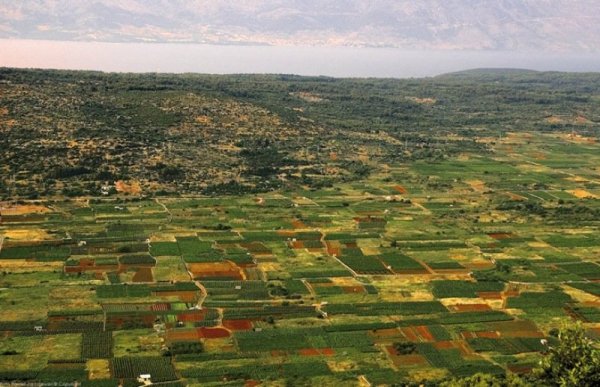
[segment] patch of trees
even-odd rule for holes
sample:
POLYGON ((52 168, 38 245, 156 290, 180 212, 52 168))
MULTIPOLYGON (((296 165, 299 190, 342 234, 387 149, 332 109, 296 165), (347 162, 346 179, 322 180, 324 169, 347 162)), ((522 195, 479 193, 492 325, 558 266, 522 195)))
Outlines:
POLYGON ((185 178, 185 171, 181 167, 173 165, 168 165, 163 163, 159 163, 152 168, 158 173, 158 175, 160 180, 164 182, 171 182, 185 178))
POLYGON ((586 336, 585 330, 581 324, 574 324, 564 328, 558 332, 558 344, 548 347, 541 361, 531 374, 520 376, 514 374, 500 375, 501 376, 479 373, 469 377, 452 379, 436 384, 442 387, 524 387, 545 386, 568 387, 591 387, 600 385, 600 351, 598 347, 598 343, 586 336))
POLYGON ((254 140, 247 140, 238 144, 244 147, 238 155, 243 158, 246 168, 246 174, 266 178, 276 175, 280 172, 281 167, 290 164, 290 160, 286 156, 285 152, 279 149, 277 145, 272 142, 268 139, 258 139, 254 140))
POLYGON ((93 172, 89 168, 81 166, 75 166, 71 167, 70 166, 66 167, 59 167, 55 168, 53 172, 50 175, 51 178, 59 179, 63 179, 68 178, 84 175, 90 174, 93 172))
POLYGON ((514 211, 530 215, 536 215, 555 220, 563 220, 568 219, 572 221, 596 220, 600 215, 600 208, 588 206, 580 203, 566 202, 559 200, 557 206, 545 206, 539 202, 527 201, 528 202, 508 201, 504 201, 495 208, 500 211, 514 211))
POLYGON ((527 214, 544 216, 547 212, 546 208, 538 202, 526 201, 528 202, 506 201, 498 205, 496 209, 500 211, 514 211, 521 212, 527 214))
POLYGON ((417 349, 416 344, 411 342, 394 342, 393 347, 398 354, 403 355, 407 355, 415 353, 417 349))
POLYGON ((204 352, 204 348, 202 342, 173 342, 169 347, 162 352, 163 356, 168 356, 184 354, 196 354, 204 352))

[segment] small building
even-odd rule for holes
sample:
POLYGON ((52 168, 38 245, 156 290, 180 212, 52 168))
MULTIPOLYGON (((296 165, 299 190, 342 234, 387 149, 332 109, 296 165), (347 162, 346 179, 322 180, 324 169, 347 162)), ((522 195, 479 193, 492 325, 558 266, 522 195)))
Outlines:
POLYGON ((139 383, 143 383, 144 386, 151 385, 152 383, 151 378, 151 374, 140 374, 137 380, 139 383))
POLYGON ((105 196, 106 196, 110 195, 111 189, 112 191, 112 186, 104 184, 101 188, 101 194, 105 196))

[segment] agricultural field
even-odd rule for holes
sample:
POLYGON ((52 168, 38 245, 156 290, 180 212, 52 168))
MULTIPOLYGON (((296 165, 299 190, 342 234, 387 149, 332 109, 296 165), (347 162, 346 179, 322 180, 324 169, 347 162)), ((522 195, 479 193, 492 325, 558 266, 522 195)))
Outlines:
MULTIPOLYGON (((540 127, 494 133, 487 131, 463 133, 471 144, 438 158, 391 158, 386 162, 364 158, 370 172, 358 177, 333 179, 329 185, 300 184, 240 194, 152 192, 147 180, 138 191, 67 197, 51 194, 39 198, 7 197, 0 204, 0 384, 14 381, 79 383, 83 386, 136 386, 139 374, 151 374, 152 381, 167 385, 282 385, 384 385, 467 376, 480 372, 495 374, 530 372, 546 349, 541 340, 554 341, 554 329, 579 320, 591 338, 600 338, 600 146, 597 127, 589 125, 585 136, 572 132, 571 127, 547 131, 540 127)), ((441 132, 433 141, 439 143, 458 141, 456 136, 441 132)), ((590 112, 589 120, 598 121, 598 113, 590 112)), ((314 106, 316 118, 326 114, 314 106)))

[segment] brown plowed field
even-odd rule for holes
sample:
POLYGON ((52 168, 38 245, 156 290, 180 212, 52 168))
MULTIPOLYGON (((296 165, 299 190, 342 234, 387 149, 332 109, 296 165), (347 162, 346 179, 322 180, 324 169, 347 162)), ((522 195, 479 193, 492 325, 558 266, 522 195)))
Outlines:
POLYGON ((253 328, 252 322, 249 320, 224 320, 222 324, 226 328, 233 331, 237 331, 250 330, 253 328))
POLYGON ((230 337, 230 332, 227 330, 223 328, 214 328, 200 327, 202 328, 197 328, 198 336, 201 338, 205 338, 209 339, 216 338, 223 338, 230 337))

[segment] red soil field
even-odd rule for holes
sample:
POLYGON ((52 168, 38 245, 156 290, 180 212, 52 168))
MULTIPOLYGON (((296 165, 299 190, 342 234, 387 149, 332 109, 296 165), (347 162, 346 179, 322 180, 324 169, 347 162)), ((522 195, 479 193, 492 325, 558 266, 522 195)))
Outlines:
POLYGON ((225 277, 239 280, 243 280, 244 276, 240 267, 233 263, 228 261, 223 262, 201 263, 193 263, 187 264, 189 271, 191 271, 195 278, 225 277))
POLYGON ((197 328, 198 336, 202 338, 212 339, 213 338, 223 338, 230 337, 230 332, 227 330, 223 328, 216 328, 200 327, 202 328, 197 328))
POLYGON ((324 348, 320 350, 321 354, 325 356, 333 356, 335 354, 335 350, 332 348, 324 348))
POLYGON ((127 324, 135 323, 140 324, 148 328, 152 327, 157 316, 154 314, 145 315, 141 316, 132 314, 127 316, 111 316, 107 317, 106 324, 109 328, 110 327, 117 329, 121 329, 127 324))
POLYGON ((400 355, 396 357, 397 361, 398 362, 394 361, 394 364, 402 366, 402 365, 406 366, 410 366, 423 365, 427 364, 427 360, 421 355, 417 354, 412 354, 408 355, 400 355))
MULTIPOLYGON (((95 270, 95 262, 93 259, 87 258, 83 258, 79 260, 79 264, 76 266, 65 266, 64 270, 65 270, 66 273, 73 273, 82 272, 90 270, 95 270)), ((26 260, 29 262, 33 262, 35 260, 31 259, 26 260)))
POLYGON ((197 342, 199 338, 197 331, 194 329, 187 329, 185 330, 171 330, 167 331, 166 338, 166 342, 188 341, 192 341, 197 342))
POLYGON ((344 293, 365 293, 365 288, 362 286, 359 285, 355 286, 342 286, 344 293))
POLYGON ((79 266, 86 267, 93 267, 95 264, 95 260, 88 258, 83 258, 79 260, 79 266))
POLYGON ((592 337, 597 339, 600 338, 600 327, 591 327, 593 328, 589 328, 588 331, 592 337))
POLYGON ((303 241, 299 240, 295 241, 293 241, 289 242, 290 247, 294 249, 302 249, 304 248, 304 244, 303 241))
POLYGON ((230 330, 235 331, 251 330, 253 327, 252 322, 249 320, 224 320, 222 323, 224 327, 230 330))
POLYGON ((295 219, 291 221, 291 223, 295 230, 296 229, 300 229, 307 228, 306 224, 299 220, 295 219))
POLYGON ((48 330, 59 330, 62 326, 64 321, 66 321, 66 317, 62 316, 49 316, 48 319, 48 330))
POLYGON ((451 307, 456 311, 461 312, 485 311, 490 310, 491 310, 490 306, 486 304, 456 304, 451 307))
POLYGON ((407 194, 408 192, 404 187, 400 185, 397 185, 393 187, 398 193, 403 194, 407 194))
MULTIPOLYGON (((178 297, 180 301, 185 302, 190 302, 190 303, 196 300, 197 292, 191 291, 163 291, 159 292, 154 292, 154 295, 161 297, 169 297, 174 296, 178 297)), ((200 289, 198 289, 198 292, 200 292, 200 289)))
POLYGON ((542 339, 546 337, 544 334, 538 331, 534 330, 520 330, 522 331, 507 332, 503 332, 502 335, 504 337, 510 337, 529 338, 538 338, 542 339))
POLYGON ((503 298, 502 293, 503 292, 477 292, 478 297, 487 300, 499 300, 503 298))
POLYGON ((506 195, 509 196, 510 199, 514 201, 525 201, 528 199, 520 195, 510 192, 505 192, 506 195))
POLYGON ((341 247, 339 242, 337 241, 326 241, 327 253, 330 255, 340 256, 341 254, 341 247))
POLYGON ((157 264, 153 263, 149 263, 145 264, 120 264, 119 267, 119 273, 124 273, 124 272, 136 270, 142 268, 151 268, 155 266, 157 264))
POLYGON ((511 233, 491 233, 487 235, 497 240, 501 240, 513 238, 515 236, 511 233))
MULTIPOLYGON (((391 270, 396 274, 413 275, 424 274, 428 274, 429 272, 425 269, 424 268, 422 269, 400 270, 391 270)), ((465 271, 460 271, 462 272, 456 274, 460 274, 465 271)))
POLYGON ((412 342, 418 342, 419 340, 418 336, 417 335, 412 327, 403 327, 399 329, 402 331, 400 332, 402 332, 406 339, 412 342))
POLYGON ((316 349, 314 348, 309 348, 307 349, 302 349, 298 351, 299 355, 302 356, 332 356, 335 354, 335 350, 331 348, 316 349))
POLYGON ((464 331, 465 332, 461 332, 460 335, 463 339, 472 339, 477 337, 477 336, 474 332, 464 331))
POLYGON ((154 282, 152 270, 150 267, 145 267, 143 268, 139 268, 136 272, 132 278, 133 283, 134 282, 154 282))
POLYGON ((383 223, 387 222, 385 220, 381 218, 371 217, 364 217, 362 218, 358 217, 353 219, 359 223, 383 223))
POLYGON ((479 332, 475 332, 475 336, 478 338, 488 338, 495 339, 500 337, 499 333, 495 331, 481 331, 479 332))
POLYGON ((392 345, 390 345, 385 347, 387 352, 390 354, 392 362, 398 367, 407 366, 426 365, 427 361, 422 355, 416 354, 403 355, 399 355, 392 345))
POLYGON ((320 354, 319 350, 312 348, 308 349, 303 349, 299 350, 299 355, 302 356, 316 356, 320 355, 320 354))
POLYGON ((203 321, 205 317, 206 312, 204 311, 187 311, 177 315, 177 317, 178 321, 187 322, 196 322, 203 321))
POLYGON ((425 341, 435 341, 434 337, 433 336, 428 329, 427 326, 417 326, 414 328, 420 337, 425 341))
POLYGON ((379 329, 369 332, 369 336, 370 335, 374 337, 379 338, 396 337, 400 335, 400 333, 399 329, 395 328, 385 328, 383 329, 379 329))

